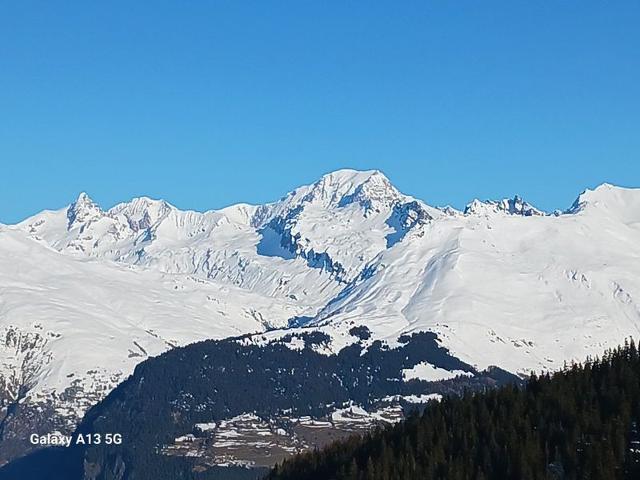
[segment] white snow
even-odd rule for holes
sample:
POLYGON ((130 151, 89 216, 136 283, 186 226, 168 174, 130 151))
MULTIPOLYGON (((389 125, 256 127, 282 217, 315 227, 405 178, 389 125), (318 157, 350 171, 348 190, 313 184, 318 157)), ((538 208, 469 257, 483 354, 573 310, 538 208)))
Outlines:
POLYGON ((427 403, 431 401, 441 401, 443 397, 441 394, 434 393, 436 394, 407 395, 397 395, 384 397, 382 400, 384 402, 398 402, 402 400, 407 402, 416 404, 427 403))
POLYGON ((215 430, 217 428, 217 424, 214 422, 211 422, 207 423, 195 423, 194 428, 199 430, 202 432, 206 432, 215 430))
POLYGON ((460 375, 467 376, 473 376, 472 373, 459 370, 454 370, 450 371, 445 369, 439 368, 425 362, 421 362, 411 368, 402 370, 402 374, 405 381, 413 380, 438 381, 450 379, 460 375))
POLYGON ((208 338, 222 338, 263 330, 268 326, 285 326, 288 318, 303 312, 291 299, 269 297, 211 280, 203 280, 184 274, 169 275, 150 269, 135 268, 111 262, 102 262, 63 255, 27 237, 20 230, 3 226, 0 230, 0 386, 16 399, 21 388, 26 387, 30 399, 50 399, 53 392, 60 394, 69 386, 79 384, 92 398, 59 406, 59 413, 77 419, 87 407, 103 396, 120 381, 131 373, 137 363, 172 347, 208 338))
POLYGON ((377 422, 395 423, 399 421, 403 418, 402 409, 399 405, 390 406, 386 406, 377 410, 372 411, 368 411, 358 405, 350 405, 349 407, 336 409, 331 415, 331 421, 334 426, 339 426, 344 424, 369 426, 377 422))

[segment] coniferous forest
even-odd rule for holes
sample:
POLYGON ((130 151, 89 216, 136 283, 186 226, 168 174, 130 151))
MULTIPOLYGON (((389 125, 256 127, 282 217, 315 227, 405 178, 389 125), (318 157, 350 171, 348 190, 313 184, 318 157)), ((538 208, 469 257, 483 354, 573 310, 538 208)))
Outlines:
POLYGON ((545 479, 640 479, 640 359, 637 346, 630 341, 623 347, 608 352, 600 359, 591 359, 580 365, 572 365, 555 374, 532 375, 525 387, 512 385, 479 393, 469 392, 461 396, 451 396, 439 403, 433 402, 420 414, 415 414, 397 425, 337 442, 323 449, 301 454, 277 466, 268 476, 268 480, 425 480, 432 479, 461 480, 508 479, 512 480, 545 479))

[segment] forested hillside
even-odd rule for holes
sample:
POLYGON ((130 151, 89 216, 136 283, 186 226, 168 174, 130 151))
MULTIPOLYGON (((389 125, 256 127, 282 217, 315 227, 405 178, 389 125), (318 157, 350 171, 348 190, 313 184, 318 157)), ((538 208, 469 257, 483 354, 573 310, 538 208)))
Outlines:
MULTIPOLYGON (((242 338, 202 342, 176 349, 142 362, 131 377, 121 384, 104 400, 89 411, 73 436, 94 434, 119 433, 123 439, 122 445, 97 444, 74 446, 67 449, 45 449, 0 468, 0 479, 67 480, 83 479, 100 480, 205 480, 240 478, 251 480, 269 473, 267 469, 216 467, 207 450, 217 442, 208 438, 201 449, 192 449, 180 455, 169 455, 171 445, 179 438, 194 433, 198 424, 219 424, 227 419, 249 413, 284 430, 283 436, 273 437, 272 444, 296 433, 288 425, 295 419, 305 417, 316 419, 325 418, 343 404, 354 404, 374 411, 381 398, 398 396, 404 399, 427 394, 460 395, 465 389, 482 390, 510 382, 519 382, 518 378, 497 368, 479 372, 455 357, 439 345, 434 334, 425 332, 402 336, 398 348, 390 348, 377 341, 364 348, 359 342, 342 349, 336 356, 318 353, 328 338, 317 331, 296 336, 305 346, 297 351, 280 342, 258 346, 242 338), (436 382, 418 380, 400 381, 404 370, 426 361, 439 368, 466 374, 436 382)), ((361 339, 369 337, 368 330, 360 328, 351 333, 361 339)), ((234 454, 237 466, 247 458, 234 454)), ((226 457, 218 463, 229 465, 226 457)))
POLYGON ((602 359, 589 360, 582 365, 572 365, 553 375, 533 375, 525 387, 509 386, 480 393, 469 392, 461 397, 451 396, 439 403, 434 402, 422 413, 392 427, 337 442, 321 450, 301 454, 276 467, 268 476, 268 480, 327 480, 496 479, 640 479, 640 360, 637 347, 632 342, 605 354, 602 359))

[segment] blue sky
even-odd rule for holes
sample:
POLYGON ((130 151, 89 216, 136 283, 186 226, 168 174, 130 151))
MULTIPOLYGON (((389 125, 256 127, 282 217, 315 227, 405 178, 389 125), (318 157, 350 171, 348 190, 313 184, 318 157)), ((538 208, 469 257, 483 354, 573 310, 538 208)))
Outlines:
POLYGON ((35 2, 24 0, 0 5, 0 222, 12 223, 45 208, 60 208, 84 190, 105 207, 141 194, 164 198, 180 207, 202 210, 244 201, 256 203, 273 200, 300 184, 312 182, 322 174, 337 168, 382 169, 401 190, 436 205, 449 204, 460 207, 475 197, 494 198, 519 194, 545 210, 568 206, 582 189, 604 182, 640 187, 640 2, 563 1, 559 2, 482 1, 356 2, 333 1, 103 2, 35 2))

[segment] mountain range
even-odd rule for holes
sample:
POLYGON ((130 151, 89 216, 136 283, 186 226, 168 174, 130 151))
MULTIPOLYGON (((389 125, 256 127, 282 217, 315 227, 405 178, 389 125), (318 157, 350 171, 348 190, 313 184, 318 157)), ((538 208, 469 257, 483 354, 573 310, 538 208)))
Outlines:
POLYGON ((207 212, 182 211, 164 201, 141 197, 105 210, 83 193, 69 206, 55 211, 44 211, 15 225, 0 225, 0 464, 28 453, 27 431, 71 433, 90 406, 97 404, 141 362, 169 350, 203 340, 233 338, 244 347, 284 346, 293 351, 308 350, 330 357, 357 343, 364 353, 378 348, 399 349, 413 336, 428 332, 450 360, 441 363, 426 355, 402 366, 396 382, 438 382, 478 375, 494 366, 519 376, 534 370, 552 370, 619 344, 640 332, 640 191, 606 184, 582 193, 568 209, 547 214, 518 197, 494 201, 473 200, 462 212, 450 207, 437 208, 399 192, 380 171, 341 170, 326 175, 313 184, 296 189, 275 202, 258 206, 242 204, 207 212))

